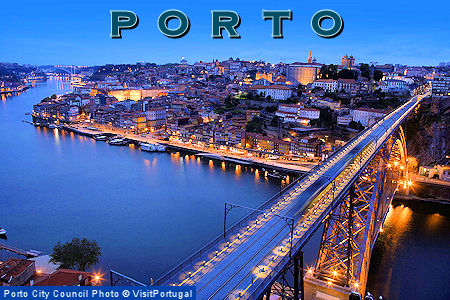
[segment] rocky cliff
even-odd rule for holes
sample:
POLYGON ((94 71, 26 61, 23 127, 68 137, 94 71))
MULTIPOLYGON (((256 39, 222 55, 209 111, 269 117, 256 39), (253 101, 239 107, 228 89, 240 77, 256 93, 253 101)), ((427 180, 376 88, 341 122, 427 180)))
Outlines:
POLYGON ((419 165, 449 164, 446 157, 449 153, 449 147, 448 138, 449 134, 450 106, 450 98, 429 98, 424 100, 405 124, 404 130, 406 134, 408 155, 416 157, 419 161, 419 165))

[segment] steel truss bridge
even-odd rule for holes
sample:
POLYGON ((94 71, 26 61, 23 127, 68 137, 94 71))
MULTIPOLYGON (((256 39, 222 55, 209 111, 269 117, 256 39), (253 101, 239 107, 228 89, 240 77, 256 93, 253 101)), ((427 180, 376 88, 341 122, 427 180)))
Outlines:
POLYGON ((153 285, 196 285, 198 299, 259 299, 274 294, 284 299, 348 299, 351 293, 364 294, 372 248, 377 238, 393 197, 401 181, 407 174, 407 156, 405 138, 401 124, 417 107, 425 95, 417 95, 348 142, 344 147, 332 154, 329 158, 256 209, 252 209, 225 202, 225 220, 231 209, 248 209, 251 213, 228 229, 224 226, 224 233, 177 266, 157 281, 153 285), (315 266, 304 273, 302 248, 320 227, 324 227, 315 266))

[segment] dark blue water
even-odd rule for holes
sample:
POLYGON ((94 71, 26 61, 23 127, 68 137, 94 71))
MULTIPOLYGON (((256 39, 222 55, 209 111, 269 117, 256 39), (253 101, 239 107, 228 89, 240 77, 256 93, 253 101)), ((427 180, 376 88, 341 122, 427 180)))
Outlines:
MULTIPOLYGON (((50 80, 17 96, 3 98, 0 104, 0 192, 0 226, 8 230, 8 244, 25 249, 35 249, 49 253, 58 241, 65 242, 75 237, 97 240, 102 250, 101 263, 96 267, 105 270, 112 268, 146 282, 152 277, 157 278, 174 265, 217 236, 222 231, 224 202, 233 202, 256 208, 279 190, 278 184, 268 182, 250 170, 229 165, 224 166, 183 154, 149 153, 127 147, 117 147, 59 130, 37 128, 21 121, 30 117, 23 114, 32 110, 32 105, 54 93, 60 94, 70 90, 70 85, 66 82, 50 80)), ((230 223, 245 213, 237 210, 230 215, 230 223)))
POLYGON ((367 290, 377 296, 382 295, 386 300, 422 299, 450 300, 450 290, 449 286, 450 280, 450 209, 448 204, 439 204, 428 202, 402 202, 394 201, 383 226, 383 230, 376 242, 372 254, 367 285, 367 290))

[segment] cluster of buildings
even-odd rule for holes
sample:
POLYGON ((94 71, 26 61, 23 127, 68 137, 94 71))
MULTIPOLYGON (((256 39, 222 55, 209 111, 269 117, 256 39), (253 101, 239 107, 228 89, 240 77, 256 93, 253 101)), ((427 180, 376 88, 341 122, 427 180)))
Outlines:
POLYGON ((10 63, 0 62, 0 94, 14 93, 23 91, 29 87, 28 83, 33 82, 45 80, 47 78, 45 74, 41 72, 34 67, 29 65, 20 65, 16 63, 10 63))
POLYGON ((91 272, 85 272, 73 270, 57 268, 48 268, 48 265, 40 265, 40 262, 32 259, 10 258, 5 261, 0 263, 0 286, 87 286, 98 285, 100 278, 91 272))
MULTIPOLYGON (((383 70, 383 78, 378 82, 361 76, 361 66, 356 66, 354 56, 344 56, 337 70, 352 70, 356 76, 351 79, 318 79, 318 74, 324 65, 317 62, 310 53, 306 63, 272 64, 261 61, 247 61, 231 58, 225 61, 199 62, 189 65, 184 58, 179 64, 160 65, 145 63, 130 65, 108 65, 99 68, 88 76, 73 83, 73 92, 44 99, 33 107, 33 121, 44 123, 62 123, 85 122, 132 131, 137 134, 151 134, 176 142, 196 144, 207 147, 223 146, 266 153, 320 157, 323 151, 333 145, 324 146, 321 137, 312 130, 320 123, 333 123, 345 128, 358 123, 362 126, 369 126, 388 113, 389 109, 376 109, 358 106, 358 101, 372 95, 377 90, 387 93, 408 94, 419 82, 417 78, 433 78, 428 69, 415 70, 408 67, 387 65, 370 65, 370 72, 383 70), (349 103, 342 104, 338 97, 347 97, 349 103), (299 134, 294 140, 292 132, 299 134), (320 115, 325 111, 330 113, 326 115, 320 115), (414 72, 414 76, 405 75, 414 72)), ((433 89, 437 92, 439 82, 439 93, 444 93, 449 82, 436 78, 433 89)))

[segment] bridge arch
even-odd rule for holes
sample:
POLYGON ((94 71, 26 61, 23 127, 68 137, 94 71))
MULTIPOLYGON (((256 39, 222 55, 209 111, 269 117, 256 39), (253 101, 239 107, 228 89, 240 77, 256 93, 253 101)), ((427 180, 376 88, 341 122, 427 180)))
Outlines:
POLYGON ((321 242, 314 270, 309 270, 305 279, 317 287, 319 282, 326 285, 343 288, 349 293, 353 291, 364 295, 372 249, 390 206, 392 199, 402 180, 407 174, 407 155, 405 137, 402 129, 400 126, 395 133, 385 142, 366 165, 361 167, 359 174, 334 209, 327 217, 324 225, 321 242))

